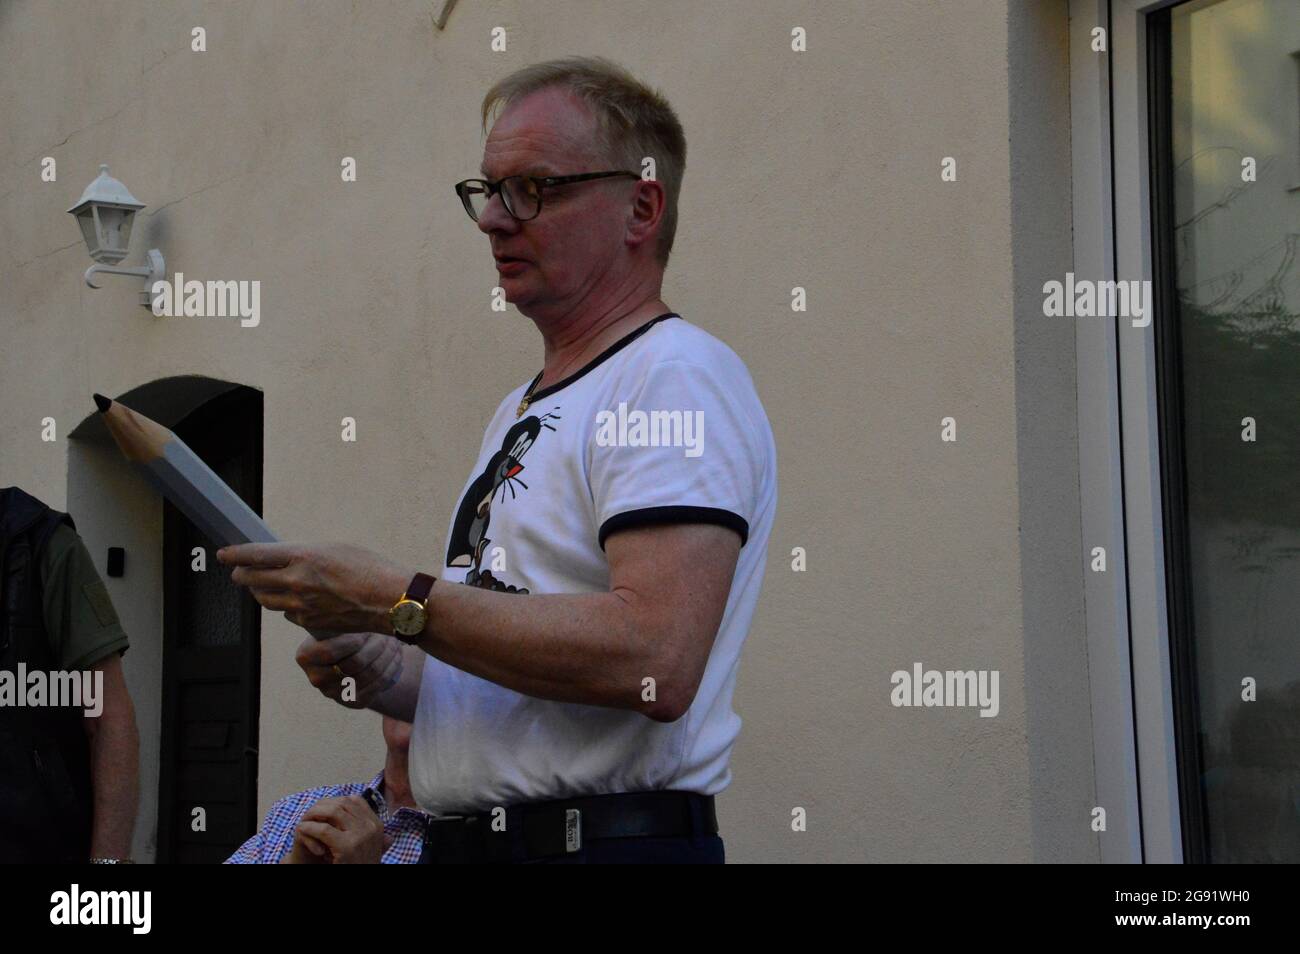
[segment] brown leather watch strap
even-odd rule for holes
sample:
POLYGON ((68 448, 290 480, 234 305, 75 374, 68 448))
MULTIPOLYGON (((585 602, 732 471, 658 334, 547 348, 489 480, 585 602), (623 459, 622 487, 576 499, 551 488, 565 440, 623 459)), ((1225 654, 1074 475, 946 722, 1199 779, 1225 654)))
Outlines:
POLYGON ((404 595, 404 599, 410 599, 423 604, 427 601, 435 580, 433 576, 418 571, 414 576, 404 595))

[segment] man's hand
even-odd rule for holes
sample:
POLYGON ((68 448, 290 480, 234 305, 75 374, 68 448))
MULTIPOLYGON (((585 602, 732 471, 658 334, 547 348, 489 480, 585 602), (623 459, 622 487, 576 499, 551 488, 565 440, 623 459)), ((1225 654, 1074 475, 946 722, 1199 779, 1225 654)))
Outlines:
POLYGON ((316 839, 305 835, 299 827, 294 831, 294 838, 291 850, 279 863, 284 864, 331 864, 331 855, 325 845, 316 839))
POLYGON ((307 810, 297 829, 303 836, 315 839, 327 847, 333 864, 377 864, 381 862, 386 843, 383 827, 378 817, 361 796, 353 795, 343 797, 322 799, 307 810))
POLYGON ((255 599, 265 608, 284 612, 285 619, 308 630, 325 632, 384 631, 388 612, 414 574, 370 550, 344 543, 312 544, 278 543, 247 543, 227 546, 217 550, 218 561, 235 567, 230 578, 234 584, 248 586, 255 599))
POLYGON ((352 795, 321 799, 308 809, 295 831, 294 847, 284 863, 378 864, 391 840, 386 837, 380 819, 361 796, 352 795), (322 856, 315 852, 322 847, 326 851, 322 856))
POLYGON ((349 708, 364 709, 379 695, 394 686, 403 674, 403 646, 396 638, 377 633, 346 633, 323 641, 309 636, 298 648, 295 659, 306 674, 310 683, 324 695, 349 708))

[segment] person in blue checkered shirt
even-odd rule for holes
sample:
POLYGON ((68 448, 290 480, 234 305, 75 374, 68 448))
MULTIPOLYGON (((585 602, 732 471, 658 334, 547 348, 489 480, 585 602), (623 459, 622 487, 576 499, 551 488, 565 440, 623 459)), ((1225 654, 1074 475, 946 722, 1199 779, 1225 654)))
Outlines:
POLYGON ((415 863, 420 859, 427 815, 415 806, 410 790, 406 764, 412 725, 386 716, 382 724, 387 753, 384 769, 368 783, 350 783, 313 788, 281 798, 270 809, 260 829, 224 863, 232 864, 327 863, 415 863))

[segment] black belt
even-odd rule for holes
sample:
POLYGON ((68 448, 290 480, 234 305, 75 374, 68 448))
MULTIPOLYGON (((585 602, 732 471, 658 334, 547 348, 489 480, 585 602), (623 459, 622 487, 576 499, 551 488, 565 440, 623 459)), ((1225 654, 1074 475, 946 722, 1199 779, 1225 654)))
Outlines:
POLYGON ((467 815, 430 816, 426 823, 423 862, 501 862, 575 853, 590 839, 715 835, 718 829, 713 797, 679 790, 613 794, 528 803, 467 815))

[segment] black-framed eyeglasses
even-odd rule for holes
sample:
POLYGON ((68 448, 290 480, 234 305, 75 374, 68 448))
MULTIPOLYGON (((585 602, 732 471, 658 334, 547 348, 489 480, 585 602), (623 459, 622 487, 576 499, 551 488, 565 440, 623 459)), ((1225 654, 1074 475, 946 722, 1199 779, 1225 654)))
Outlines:
POLYGON ((493 195, 500 193, 506 210, 517 221, 527 221, 537 217, 542 209, 542 194, 544 189, 579 182, 612 177, 642 178, 638 174, 626 171, 608 171, 572 175, 543 177, 523 175, 511 175, 495 181, 479 179, 468 179, 455 184, 455 191, 460 197, 467 213, 476 223, 493 195))

